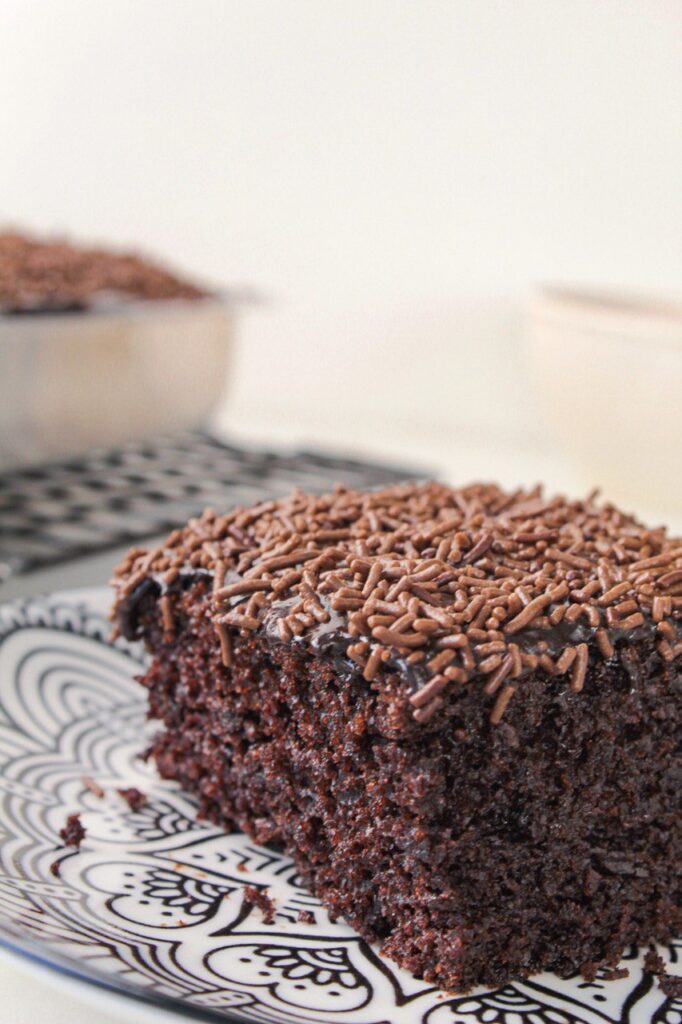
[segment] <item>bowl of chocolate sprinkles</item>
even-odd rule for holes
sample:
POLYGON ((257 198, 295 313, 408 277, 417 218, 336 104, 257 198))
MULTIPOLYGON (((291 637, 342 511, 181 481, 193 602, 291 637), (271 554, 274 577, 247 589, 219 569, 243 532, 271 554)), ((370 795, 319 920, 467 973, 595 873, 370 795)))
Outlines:
POLYGON ((616 501, 638 510, 650 518, 672 521, 678 529, 682 521, 682 475, 679 471, 682 424, 682 302, 559 288, 544 288, 533 297, 530 309, 529 347, 531 375, 549 426, 588 487, 598 482, 616 501))
POLYGON ((232 296, 195 284, 153 261, 131 253, 84 247, 60 240, 43 241, 14 231, 0 232, 0 465, 7 466, 81 452, 96 446, 116 444, 164 430, 193 428, 204 422, 225 389, 234 332, 236 303, 232 296))

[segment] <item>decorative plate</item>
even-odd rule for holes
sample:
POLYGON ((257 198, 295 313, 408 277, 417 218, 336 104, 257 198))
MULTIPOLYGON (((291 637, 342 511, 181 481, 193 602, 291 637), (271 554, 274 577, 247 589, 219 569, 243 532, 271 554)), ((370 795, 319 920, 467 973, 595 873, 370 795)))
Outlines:
MULTIPOLYGON (((630 975, 619 981, 563 979, 547 974, 489 991, 453 996, 418 980, 383 958, 342 923, 332 924, 320 904, 301 887, 292 862, 238 834, 226 834, 196 822, 194 804, 175 785, 159 781, 151 766, 138 759, 149 738, 144 691, 133 681, 144 659, 138 646, 108 640, 107 591, 72 591, 0 606, 0 942, 78 978, 195 1019, 283 1024, 660 1024, 682 1024, 682 1001, 666 997, 634 948, 624 960, 630 975), (79 850, 60 846, 59 833, 68 814, 79 812, 87 834, 79 850), (271 924, 244 898, 245 885, 268 890, 277 910, 271 924), (149 797, 145 805, 133 810, 117 790, 134 786, 149 797), (299 923, 300 910, 310 911, 313 923, 299 923)), ((679 964, 682 942, 660 951, 669 964, 679 964)))

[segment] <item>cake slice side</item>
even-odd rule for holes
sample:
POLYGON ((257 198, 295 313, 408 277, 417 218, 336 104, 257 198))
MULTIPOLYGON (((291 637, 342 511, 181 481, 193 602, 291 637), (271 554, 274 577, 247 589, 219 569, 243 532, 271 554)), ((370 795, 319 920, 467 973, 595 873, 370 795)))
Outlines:
POLYGON ((655 635, 615 645, 612 658, 604 659, 595 641, 590 643, 581 689, 572 688, 570 672, 547 677, 540 668, 523 676, 523 698, 510 701, 501 720, 490 721, 499 695, 486 693, 485 675, 447 691, 441 707, 425 722, 414 718, 414 681, 407 673, 384 668, 380 680, 367 680, 361 667, 334 645, 321 646, 305 636, 284 641, 271 631, 245 629, 230 636, 229 665, 214 625, 213 580, 209 574, 185 574, 163 589, 155 580, 138 581, 135 601, 128 603, 120 622, 128 632, 143 636, 153 659, 145 678, 152 715, 165 723, 152 751, 161 772, 199 797, 202 813, 221 826, 243 828, 259 842, 277 842, 291 854, 314 893, 399 964, 447 989, 463 990, 475 984, 495 985, 545 968, 567 973, 589 962, 613 961, 630 942, 665 941, 680 929, 679 728, 679 663, 662 660, 655 635))

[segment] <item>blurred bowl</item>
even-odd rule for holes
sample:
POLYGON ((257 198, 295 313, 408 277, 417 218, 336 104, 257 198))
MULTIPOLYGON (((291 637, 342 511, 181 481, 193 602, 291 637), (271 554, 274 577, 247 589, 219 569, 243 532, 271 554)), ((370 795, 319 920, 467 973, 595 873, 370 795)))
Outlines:
POLYGON ((78 453, 102 445, 113 445, 153 433, 199 426, 221 397, 226 382, 235 324, 235 303, 228 297, 214 296, 192 300, 136 301, 109 308, 83 311, 0 316, 0 467, 78 453))
POLYGON ((544 288, 532 300, 529 338, 531 370, 540 402, 555 436, 589 487, 599 486, 608 498, 649 515, 680 519, 682 515, 682 306, 675 303, 557 288, 544 288))

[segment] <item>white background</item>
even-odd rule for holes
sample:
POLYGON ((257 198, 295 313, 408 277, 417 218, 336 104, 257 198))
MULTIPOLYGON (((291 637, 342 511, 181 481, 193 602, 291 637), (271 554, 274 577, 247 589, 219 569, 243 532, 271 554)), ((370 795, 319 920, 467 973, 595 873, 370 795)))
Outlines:
POLYGON ((3 0, 0 4, 0 220, 147 247, 218 283, 252 285, 269 299, 245 324, 228 411, 232 422, 294 425, 314 440, 362 433, 380 450, 404 427, 494 447, 547 445, 523 366, 523 306, 532 284, 551 280, 665 293, 679 292, 682 279, 682 6, 678 0, 244 0, 3 0))
MULTIPOLYGON (((270 436, 297 435, 389 451, 451 451, 451 475, 568 481, 570 476, 551 446, 525 380, 523 342, 523 305, 533 284, 551 280, 665 293, 679 292, 682 275, 682 4, 675 0, 243 0, 0 0, 0 221, 145 247, 214 282, 255 286, 268 300, 245 321, 223 421, 270 436)), ((17 981, 11 968, 0 968, 5 1012, 14 1023, 91 1021, 93 1015, 17 981)))

